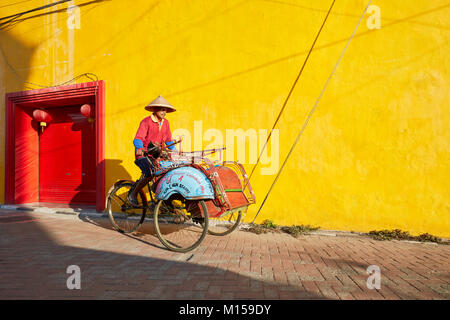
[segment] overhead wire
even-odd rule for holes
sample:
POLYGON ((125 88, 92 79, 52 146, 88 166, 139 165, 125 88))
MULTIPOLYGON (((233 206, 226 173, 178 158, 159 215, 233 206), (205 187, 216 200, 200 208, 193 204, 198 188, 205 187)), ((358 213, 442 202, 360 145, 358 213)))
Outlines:
POLYGON ((11 15, 3 17, 0 17, 0 20, 2 20, 14 17, 25 15, 25 14, 33 12, 38 11, 51 7, 67 2, 71 1, 73 0, 62 0, 42 6, 38 7, 25 11, 11 15))
POLYGON ((320 93, 315 103, 309 113, 302 127, 288 153, 272 184, 254 218, 251 223, 253 224, 263 207, 279 177, 298 142, 304 131, 309 121, 317 107, 335 72, 344 55, 360 24, 370 5, 373 0, 369 0, 369 2, 366 7, 357 24, 346 44, 334 67, 320 93))
POLYGON ((36 0, 23 0, 21 1, 20 1, 4 5, 0 6, 0 8, 9 7, 7 6, 12 6, 26 2, 34 1, 36 0))
MULTIPOLYGON (((356 27, 348 41, 332 72, 326 82, 315 104, 311 110, 297 137, 281 167, 255 217, 252 222, 253 223, 259 214, 278 179, 298 141, 307 125, 332 77, 357 29, 369 6, 372 0, 370 0, 359 21, 356 27)), ((270 132, 254 166, 249 177, 250 180, 270 139, 273 131, 275 128, 295 88, 302 73, 326 22, 335 3, 335 0, 333 1, 321 26, 306 57, 302 66, 286 98, 278 115, 270 132)), ((98 77, 92 73, 84 73, 65 82, 52 86, 47 86, 29 82, 23 79, 8 62, 1 46, 0 49, 5 59, 6 63, 13 73, 25 83, 34 85, 43 88, 54 87, 64 85, 72 82, 83 76, 85 76, 98 83, 98 77), (97 79, 93 79, 89 76, 93 76, 97 79)), ((0 20, 10 19, 5 22, 0 23, 0 30, 10 23, 14 22, 14 20, 26 14, 51 7, 60 4, 67 2, 72 0, 62 0, 57 2, 49 4, 26 11, 0 18, 0 20)))
MULTIPOLYGON (((42 88, 46 88, 60 86, 68 84, 84 76, 85 76, 91 80, 98 82, 98 76, 92 73, 84 73, 77 76, 65 82, 54 85, 44 85, 27 81, 19 74, 9 62, 3 49, 1 45, 0 50, 4 58, 6 64, 13 74, 23 82, 26 84, 31 85, 42 88), (91 78, 94 77, 95 79, 91 78)), ((0 30, 5 28, 15 20, 23 15, 33 12, 38 11, 58 5, 66 2, 73 1, 71 0, 62 0, 56 2, 25 11, 15 14, 3 17, 0 18, 0 20, 10 19, 6 21, 1 23, 0 24, 0 30)), ((21 3, 22 2, 18 2, 9 5, 21 3)), ((28 1, 21 1, 26 2, 28 1)))
POLYGON ((333 7, 335 3, 335 0, 333 0, 325 18, 312 44, 305 59, 299 72, 294 82, 289 91, 287 96, 273 125, 266 140, 254 166, 253 167, 251 172, 249 176, 249 180, 250 180, 256 168, 265 149, 269 140, 270 140, 272 133, 276 126, 291 96, 293 91, 296 86, 299 79, 312 52, 314 48, 318 38, 321 33, 324 26, 333 7))
POLYGON ((13 74, 23 82, 26 84, 36 86, 42 88, 56 87, 59 86, 66 85, 84 76, 88 78, 93 81, 99 82, 98 77, 96 74, 88 72, 86 73, 81 74, 67 81, 58 84, 52 85, 44 85, 28 81, 23 78, 14 68, 9 62, 3 50, 2 46, 0 46, 0 51, 4 58, 6 64, 13 74))
MULTIPOLYGON (((81 74, 67 81, 58 84, 52 85, 44 85, 28 81, 25 80, 13 67, 9 62, 3 50, 2 46, 0 46, 0 51, 2 54, 4 58, 6 64, 13 74, 23 82, 26 84, 36 86, 42 88, 47 88, 60 86, 69 84, 84 76, 91 80, 97 82, 98 84, 98 77, 96 74, 88 72, 86 73, 81 74)), ((28 89, 32 89, 34 88, 30 88, 28 89)))
POLYGON ((2 20, 9 19, 9 20, 1 22, 0 23, 0 31, 9 27, 15 22, 17 23, 17 19, 29 13, 46 9, 60 4, 68 2, 73 0, 60 0, 60 1, 52 3, 42 6, 38 7, 25 11, 11 15, 3 17, 0 17, 0 21, 2 20))

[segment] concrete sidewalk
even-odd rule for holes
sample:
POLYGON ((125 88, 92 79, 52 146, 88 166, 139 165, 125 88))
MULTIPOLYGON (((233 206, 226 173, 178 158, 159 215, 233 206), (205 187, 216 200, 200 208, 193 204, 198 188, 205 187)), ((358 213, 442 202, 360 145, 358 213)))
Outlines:
POLYGON ((415 243, 399 241, 376 241, 360 235, 346 235, 328 236, 320 234, 302 236, 295 238, 287 234, 255 234, 243 231, 236 231, 226 237, 216 237, 208 235, 200 247, 189 253, 181 254, 167 251, 155 236, 149 233, 148 223, 139 229, 139 233, 124 235, 111 229, 109 221, 98 214, 57 214, 49 212, 9 210, 0 209, 0 299, 450 299, 450 246, 431 243, 415 243), (70 275, 66 271, 69 265, 78 265, 81 271, 81 289, 69 290, 65 284, 70 275), (368 289, 366 282, 369 276, 366 270, 371 265, 379 266, 381 273, 381 289, 368 289))

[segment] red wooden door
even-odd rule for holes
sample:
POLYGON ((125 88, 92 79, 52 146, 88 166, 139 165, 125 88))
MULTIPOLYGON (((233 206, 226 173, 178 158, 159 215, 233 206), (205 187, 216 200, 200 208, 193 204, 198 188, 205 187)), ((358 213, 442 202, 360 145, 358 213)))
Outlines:
POLYGON ((60 107, 48 110, 54 120, 40 133, 39 140, 39 201, 50 203, 85 204, 96 204, 95 134, 95 124, 80 114, 80 106, 70 106, 68 107, 60 107))

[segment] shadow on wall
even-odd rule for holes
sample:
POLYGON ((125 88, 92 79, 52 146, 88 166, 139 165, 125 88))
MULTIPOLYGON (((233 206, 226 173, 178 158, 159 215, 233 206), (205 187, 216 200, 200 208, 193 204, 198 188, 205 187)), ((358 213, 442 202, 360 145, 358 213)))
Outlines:
POLYGON ((2 113, 2 117, 5 113, 4 98, 5 93, 10 92, 26 90, 36 88, 26 82, 30 74, 30 68, 31 60, 35 50, 35 47, 29 46, 12 36, 7 32, 3 30, 0 30, 0 61, 3 65, 0 69, 0 78, 1 84, 0 88, 2 96, 2 102, 0 105, 3 106, 2 113))
MULTIPOLYGON (((124 168, 122 164, 123 160, 117 159, 105 159, 102 164, 99 164, 99 166, 105 168, 106 173, 105 188, 105 197, 107 197, 109 189, 113 186, 116 181, 121 180, 132 180, 132 177, 128 171, 124 168)), ((71 199, 69 206, 74 209, 80 208, 80 203, 83 203, 85 196, 83 192, 79 192, 71 199)), ((83 183, 89 183, 89 181, 85 181, 82 179, 81 185, 76 190, 83 190, 87 189, 83 186, 83 183)), ((92 191, 95 193, 95 190, 92 191)))
POLYGON ((3 128, 0 131, 0 148, 2 151, 2 155, 0 158, 0 202, 5 204, 5 180, 6 174, 5 170, 6 166, 6 156, 4 153, 6 140, 6 113, 5 96, 7 92, 21 91, 31 89, 30 84, 26 84, 26 80, 30 74, 30 64, 35 48, 27 45, 14 37, 4 30, 0 30, 0 126, 3 128))
MULTIPOLYGON (((28 45, 21 41, 21 34, 27 33, 33 29, 20 33, 15 37, 9 32, 18 25, 28 28, 30 22, 35 20, 43 22, 36 28, 44 28, 46 25, 42 17, 52 15, 58 16, 58 22, 62 18, 67 20, 67 9, 72 3, 66 3, 57 7, 55 6, 29 13, 25 15, 0 20, 0 95, 3 103, 0 103, 0 124, 6 128, 5 94, 9 93, 43 88, 47 86, 58 85, 52 82, 52 77, 46 77, 47 74, 51 75, 55 67, 50 56, 50 64, 39 69, 39 66, 32 66, 32 58, 36 51, 37 47, 28 45), (37 71, 43 75, 38 83, 29 80, 32 68, 38 69, 37 71)), ((41 7, 41 5, 23 5, 10 10, 6 14, 4 10, 0 10, 0 17, 10 16, 14 13, 20 12, 30 9, 41 7)), ((8 202, 5 187, 5 182, 6 172, 1 169, 0 176, 0 194, 2 196, 1 203, 8 202)), ((91 0, 76 4, 79 8, 86 7, 92 9, 100 4, 111 0, 91 0)), ((40 39, 49 50, 55 45, 50 42, 44 43, 50 38, 56 36, 56 34, 47 34, 45 39, 40 39)), ((0 148, 5 149, 5 143, 6 135, 4 129, 0 133, 0 148)), ((22 109, 28 114, 28 118, 32 119, 31 113, 35 108, 28 109, 18 104, 17 108, 22 109)), ((81 190, 85 189, 86 182, 86 177, 82 177, 82 183, 78 186, 77 190, 81 190)), ((37 136, 36 120, 31 120, 31 125, 35 130, 29 132, 37 136)), ((82 198, 78 193, 69 204, 71 207, 73 203, 81 202, 78 198, 82 198)), ((0 167, 6 167, 5 161, 7 154, 0 161, 0 167)), ((39 188, 36 189, 33 194, 33 201, 38 198, 39 188)), ((96 190, 94 181, 92 190, 88 191, 92 193, 95 199, 96 190)), ((16 128, 17 122, 12 124, 13 130, 21 130, 16 128)), ((15 169, 16 173, 20 175, 20 167, 15 169)), ((21 147, 16 143, 16 150, 8 152, 17 152, 17 147, 21 147)), ((21 203, 21 201, 16 199, 12 202, 21 203)), ((91 178, 96 179, 95 173, 91 178)), ((16 185, 16 190, 21 187, 16 185)), ((93 165, 95 170, 95 162, 93 165)))
MULTIPOLYGON (((19 19, 18 17, 10 20, 7 25, 3 26, 3 28, 8 29, 12 28, 16 25, 22 22, 32 19, 44 16, 51 14, 60 13, 67 13, 68 8, 73 5, 75 5, 68 2, 67 7, 59 8, 61 9, 56 9, 46 12, 41 11, 43 10, 35 11, 36 13, 19 19)), ((94 4, 97 4, 102 2, 113 1, 111 0, 90 0, 92 1, 87 1, 83 3, 77 3, 76 6, 80 8, 94 4)), ((17 10, 17 11, 21 12, 26 10, 17 10)), ((41 6, 37 5, 36 8, 41 7, 41 6)), ((31 10, 33 9, 28 9, 31 10)))
POLYGON ((123 160, 119 159, 105 159, 104 162, 106 173, 106 179, 105 184, 106 192, 113 186, 116 181, 120 180, 133 180, 133 178, 129 172, 123 167, 123 160))
MULTIPOLYGON (((15 104, 15 119, 13 123, 8 124, 12 130, 7 130, 15 135, 15 145, 11 145, 11 150, 5 150, 6 134, 2 129, 0 138, 2 146, 0 146, 6 153, 1 160, 6 161, 11 153, 15 154, 15 160, 12 165, 15 172, 12 178, 15 182, 12 193, 5 194, 5 182, 7 172, 3 170, 0 174, 1 184, 0 191, 3 196, 2 202, 15 203, 29 203, 39 202, 40 193, 39 162, 40 154, 36 146, 38 142, 39 129, 37 121, 33 119, 33 112, 36 108, 47 107, 47 103, 36 102, 32 106, 19 103, 15 104), (21 188, 17 181, 28 182, 34 180, 36 184, 32 191, 32 195, 22 200, 20 192, 21 188), (22 134, 32 138, 27 140, 33 141, 34 147, 30 148, 24 139, 21 144, 20 138, 22 134), (34 169, 28 169, 31 163, 34 169), (18 127, 18 118, 20 122, 18 127)), ((5 101, 5 94, 9 93, 41 88, 42 86, 27 81, 32 67, 31 61, 35 48, 27 46, 4 30, 0 32, 0 52, 2 68, 0 68, 0 85, 2 101, 5 101)), ((84 167, 90 167, 89 174, 82 175, 81 184, 74 187, 77 193, 72 199, 73 191, 65 196, 66 200, 62 204, 57 195, 55 199, 46 202, 61 203, 63 207, 67 206, 80 207, 75 204, 96 204, 96 182, 97 178, 95 164, 95 138, 86 137, 85 127, 94 131, 94 125, 88 125, 81 128, 74 122, 71 129, 75 135, 80 135, 74 131, 81 131, 83 149, 84 153, 81 160, 82 172, 87 172, 84 167), (91 202, 87 202, 86 198, 91 198, 91 202)), ((128 173, 113 166, 114 170, 125 177, 129 177, 128 173)), ((0 112, 2 116, 6 115, 6 106, 3 102, 0 106, 0 112)), ((7 118, 3 117, 0 121, 6 128, 7 118)), ((64 192, 64 187, 60 190, 51 191, 56 195, 60 192, 64 192)), ((2 168, 6 167, 6 163, 0 163, 2 168)), ((65 105, 58 105, 58 107, 68 107, 65 105)), ((80 118, 86 120, 80 113, 80 118)), ((66 172, 71 172, 69 167, 66 172)), ((38 80, 44 82, 49 80, 38 80)), ((96 134, 92 132, 91 136, 96 134)), ((50 172, 55 175, 54 171, 50 172)))

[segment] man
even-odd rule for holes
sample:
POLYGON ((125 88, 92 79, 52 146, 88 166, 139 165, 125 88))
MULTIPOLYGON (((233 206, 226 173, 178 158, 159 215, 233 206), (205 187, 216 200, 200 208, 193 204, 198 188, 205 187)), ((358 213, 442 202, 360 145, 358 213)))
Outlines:
MULTIPOLYGON (((128 200, 133 206, 138 206, 138 202, 136 197, 140 190, 153 178, 151 165, 144 156, 144 152, 147 151, 147 147, 150 142, 159 147, 172 142, 172 137, 168 120, 165 117, 167 113, 177 111, 174 107, 162 97, 159 96, 144 108, 153 113, 142 120, 133 141, 135 148, 135 163, 141 170, 145 177, 135 182, 129 193, 128 200)), ((175 149, 172 144, 169 149, 175 149)))

